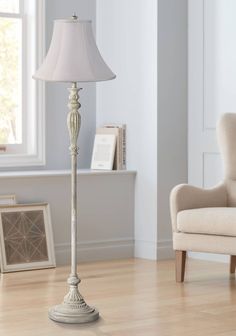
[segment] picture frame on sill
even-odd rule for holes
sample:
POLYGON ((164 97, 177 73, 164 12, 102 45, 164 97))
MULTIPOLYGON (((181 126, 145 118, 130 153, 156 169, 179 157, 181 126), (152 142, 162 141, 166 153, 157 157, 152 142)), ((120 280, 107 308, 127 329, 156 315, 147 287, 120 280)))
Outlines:
POLYGON ((0 206, 0 264, 2 273, 36 269, 51 268, 56 266, 51 220, 50 213, 50 208, 48 203, 42 203, 38 204, 20 204, 0 206))
POLYGON ((94 170, 112 170, 114 162, 114 158, 116 145, 116 135, 114 134, 96 134, 95 137, 93 151, 91 165, 91 169, 94 170))

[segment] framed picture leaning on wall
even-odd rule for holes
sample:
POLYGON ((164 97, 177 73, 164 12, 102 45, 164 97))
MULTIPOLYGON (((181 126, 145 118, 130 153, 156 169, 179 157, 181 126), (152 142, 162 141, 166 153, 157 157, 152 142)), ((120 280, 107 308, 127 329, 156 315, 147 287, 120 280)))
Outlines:
POLYGON ((2 273, 25 270, 29 270, 55 267, 55 257, 53 239, 53 235, 51 223, 49 203, 41 203, 39 204, 21 204, 0 206, 0 264, 2 273))

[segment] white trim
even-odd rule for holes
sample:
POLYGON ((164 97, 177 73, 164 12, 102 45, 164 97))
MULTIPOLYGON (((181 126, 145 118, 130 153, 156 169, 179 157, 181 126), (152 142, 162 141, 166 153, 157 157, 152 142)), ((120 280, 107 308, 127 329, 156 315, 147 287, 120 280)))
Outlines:
POLYGON ((221 176, 221 165, 216 167, 216 171, 210 180, 204 176, 206 168, 205 160, 207 155, 218 153, 217 139, 214 125, 207 121, 206 114, 208 113, 207 104, 207 99, 209 86, 208 79, 208 71, 206 71, 209 61, 209 56, 206 48, 211 37, 209 34, 209 27, 208 16, 206 11, 209 4, 206 0, 189 0, 188 5, 188 91, 188 182, 196 186, 203 187, 213 185, 220 173, 221 176))
POLYGON ((135 243, 135 257, 138 258, 152 260, 157 260, 157 246, 156 242, 152 241, 138 240, 136 238, 135 243))
POLYGON ((0 12, 0 17, 11 18, 21 18, 22 16, 21 12, 19 13, 8 13, 0 12))
MULTIPOLYGON (((27 113, 27 129, 23 132, 27 132, 28 138, 26 142, 27 147, 24 152, 15 154, 7 153, 0 154, 0 167, 14 167, 37 166, 45 165, 46 160, 45 159, 45 84, 41 81, 35 81, 32 85, 28 83, 35 70, 43 60, 45 53, 45 0, 35 1, 35 9, 32 5, 32 0, 25 0, 28 10, 30 18, 34 17, 34 9, 36 14, 36 21, 35 31, 36 37, 33 38, 36 44, 36 50, 31 50, 30 52, 33 59, 28 60, 28 69, 23 71, 27 74, 27 81, 23 84, 24 96, 32 97, 31 101, 24 99, 22 103, 24 108, 28 111, 35 111, 35 113, 27 113), (27 85, 34 86, 33 90, 34 94, 28 92, 27 85)), ((29 37, 25 30, 26 41, 23 44, 28 45, 29 41, 29 37)), ((26 31, 32 33, 32 27, 26 31)), ((29 21, 27 24, 30 26, 33 23, 29 21)), ((12 148, 10 144, 8 148, 12 148)))
MULTIPOLYGON (((35 164, 46 165, 45 149, 46 143, 45 118, 46 103, 45 100, 45 81, 36 81, 36 103, 38 120, 37 121, 37 129, 38 133, 37 142, 37 159, 35 164)), ((37 21, 38 19, 37 26, 37 49, 36 53, 37 57, 36 64, 36 69, 41 64, 45 56, 46 50, 46 17, 45 0, 37 1, 37 21)))
POLYGON ((135 257, 144 259, 155 260, 161 260, 172 259, 174 258, 174 254, 172 241, 173 240, 170 239, 166 240, 159 240, 157 243, 153 241, 135 240, 135 257))
MULTIPOLYGON (((0 179, 3 178, 12 178, 33 177, 51 177, 66 176, 70 176, 71 174, 71 170, 41 170, 39 171, 21 171, 15 172, 17 171, 7 172, 0 172, 0 179)), ((87 169, 83 169, 85 170, 78 170, 77 173, 79 175, 131 175, 136 176, 136 171, 126 171, 122 170, 118 171, 98 171, 87 169)))
MULTIPOLYGON (((108 260, 130 258, 134 258, 134 240, 131 238, 125 238, 123 239, 115 239, 99 241, 95 241, 79 242, 77 245, 77 250, 78 258, 79 262, 84 262, 104 260, 108 260)), ((70 264, 71 248, 69 243, 62 244, 56 244, 55 247, 56 257, 56 261, 57 265, 63 265, 70 264)))
POLYGON ((38 141, 38 155, 16 154, 9 155, 7 154, 0 154, 0 164, 1 168, 14 167, 18 167, 37 166, 41 166, 45 165, 45 151, 43 147, 45 147, 44 142, 44 140, 42 140, 42 145, 39 145, 40 141, 38 141))

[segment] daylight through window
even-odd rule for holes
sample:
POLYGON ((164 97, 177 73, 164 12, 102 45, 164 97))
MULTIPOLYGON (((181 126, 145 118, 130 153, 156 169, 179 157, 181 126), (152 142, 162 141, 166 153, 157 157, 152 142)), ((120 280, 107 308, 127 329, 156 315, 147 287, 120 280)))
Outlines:
POLYGON ((44 84, 32 79, 33 74, 41 62, 44 56, 44 50, 45 0, 0 0, 0 150, 0 167, 45 165, 44 132, 44 84))
POLYGON ((22 17, 20 11, 20 0, 0 0, 0 10, 1 14, 0 19, 0 144, 22 144, 22 17))

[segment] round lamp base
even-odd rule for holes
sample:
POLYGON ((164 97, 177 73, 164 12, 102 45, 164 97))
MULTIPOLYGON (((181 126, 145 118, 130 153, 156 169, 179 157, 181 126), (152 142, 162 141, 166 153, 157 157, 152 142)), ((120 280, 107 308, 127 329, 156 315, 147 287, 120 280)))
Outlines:
POLYGON ((78 308, 74 309, 75 308, 70 308, 66 305, 62 304, 53 307, 50 309, 48 314, 50 319, 57 322, 72 324, 77 324, 88 323, 96 321, 99 317, 99 313, 96 309, 91 307, 86 311, 83 309, 78 308))

